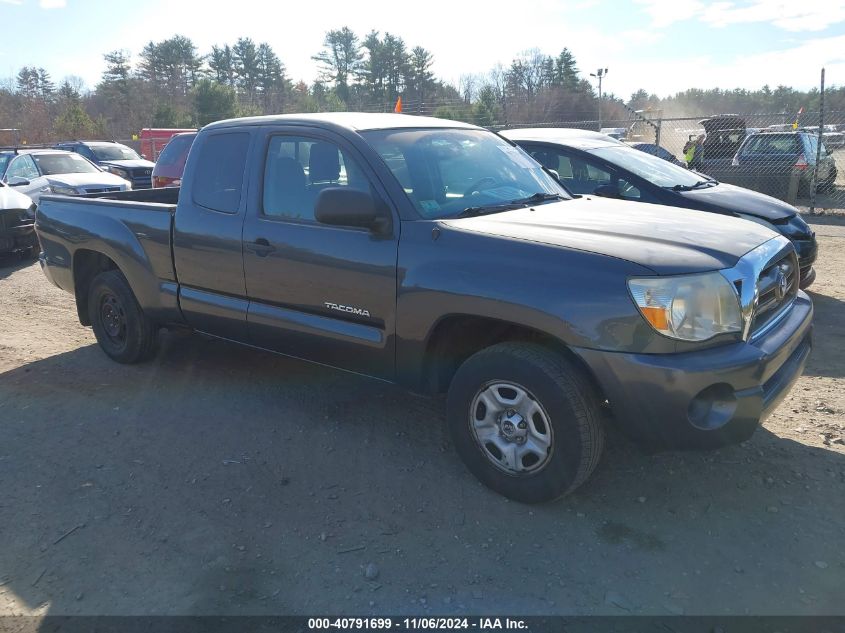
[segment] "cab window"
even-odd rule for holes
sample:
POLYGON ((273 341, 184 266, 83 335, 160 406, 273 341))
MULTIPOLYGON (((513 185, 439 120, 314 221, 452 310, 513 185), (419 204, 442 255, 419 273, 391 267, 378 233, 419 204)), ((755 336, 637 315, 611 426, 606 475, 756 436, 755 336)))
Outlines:
POLYGON ((273 136, 270 141, 266 155, 263 194, 263 214, 268 217, 301 222, 316 222, 314 208, 319 193, 326 188, 349 187, 364 190, 370 190, 370 182, 357 162, 344 150, 332 142, 303 136, 273 136))

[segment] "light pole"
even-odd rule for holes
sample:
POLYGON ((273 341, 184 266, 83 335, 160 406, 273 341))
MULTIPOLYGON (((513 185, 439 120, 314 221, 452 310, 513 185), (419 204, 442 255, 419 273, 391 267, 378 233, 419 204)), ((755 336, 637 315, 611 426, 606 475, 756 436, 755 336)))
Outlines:
POLYGON ((600 68, 594 73, 590 73, 590 76, 598 79, 598 117, 599 127, 601 130, 602 124, 602 112, 601 108, 602 98, 602 79, 608 72, 607 68, 600 68))

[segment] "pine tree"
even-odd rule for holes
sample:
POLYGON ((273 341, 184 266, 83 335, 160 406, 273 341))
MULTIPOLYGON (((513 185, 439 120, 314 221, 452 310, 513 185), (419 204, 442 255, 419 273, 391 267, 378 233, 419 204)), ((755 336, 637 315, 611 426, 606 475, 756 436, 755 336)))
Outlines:
POLYGON ((249 104, 253 104, 259 79, 258 58, 258 53, 256 45, 252 39, 242 37, 237 40, 236 44, 232 48, 237 86, 249 104))
POLYGON ((227 44, 222 47, 213 45, 211 53, 208 58, 208 64, 214 78, 219 83, 232 87, 235 85, 235 71, 234 56, 230 46, 227 44))
POLYGON ((331 30, 326 33, 323 45, 323 50, 311 58, 321 65, 320 81, 332 83, 338 95, 343 101, 348 102, 350 94, 350 79, 358 73, 363 55, 360 49, 358 38, 347 26, 337 30, 331 30))
POLYGON ((287 85, 284 66, 269 44, 261 43, 258 47, 256 56, 257 76, 257 87, 261 95, 263 110, 265 114, 275 111, 280 111, 284 104, 287 85))

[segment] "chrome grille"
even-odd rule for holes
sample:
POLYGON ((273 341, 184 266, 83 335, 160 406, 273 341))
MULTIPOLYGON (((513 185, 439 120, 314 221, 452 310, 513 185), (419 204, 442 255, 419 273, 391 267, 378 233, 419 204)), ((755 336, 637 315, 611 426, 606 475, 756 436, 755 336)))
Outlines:
POLYGON ((101 188, 86 188, 84 189, 86 193, 91 194, 113 192, 121 190, 121 187, 103 187, 101 188))
POLYGON ((759 334, 788 310, 798 292, 800 273, 797 256, 792 252, 770 262, 766 266, 761 272, 757 281, 757 300, 751 330, 751 335, 759 334))

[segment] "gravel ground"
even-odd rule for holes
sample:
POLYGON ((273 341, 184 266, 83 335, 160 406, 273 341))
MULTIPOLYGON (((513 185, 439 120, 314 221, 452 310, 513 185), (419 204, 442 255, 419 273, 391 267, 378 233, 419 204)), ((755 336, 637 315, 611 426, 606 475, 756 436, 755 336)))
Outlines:
POLYGON ((817 311, 816 347, 804 375, 789 397, 748 443, 716 452, 643 455, 615 434, 596 474, 575 496, 546 506, 529 507, 510 502, 483 488, 466 472, 445 439, 441 402, 417 398, 384 384, 203 338, 168 333, 157 361, 131 368, 110 362, 97 348, 90 330, 77 324, 72 298, 51 286, 33 263, 0 269, 0 614, 319 614, 324 613, 683 614, 845 614, 845 445, 845 356, 845 220, 813 217, 822 247, 813 294, 817 311))

